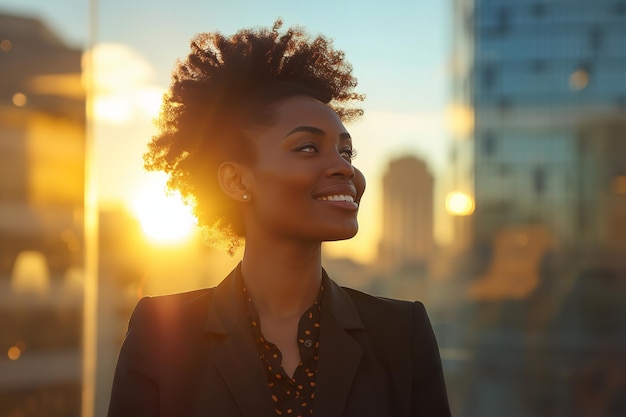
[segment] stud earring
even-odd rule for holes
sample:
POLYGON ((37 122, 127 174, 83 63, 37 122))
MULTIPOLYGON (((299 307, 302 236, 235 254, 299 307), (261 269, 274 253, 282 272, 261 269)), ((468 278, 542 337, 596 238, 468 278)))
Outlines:
POLYGON ((243 200, 248 200, 249 197, 248 194, 243 194, 242 197, 243 200))

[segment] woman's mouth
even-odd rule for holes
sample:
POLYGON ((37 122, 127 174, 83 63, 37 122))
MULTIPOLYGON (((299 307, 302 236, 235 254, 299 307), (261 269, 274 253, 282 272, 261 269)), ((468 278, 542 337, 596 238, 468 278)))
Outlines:
POLYGON ((340 207, 354 209, 358 209, 358 203, 354 201, 354 197, 352 195, 342 194, 336 194, 334 195, 328 195, 322 196, 315 198, 319 201, 327 201, 335 204, 340 207))

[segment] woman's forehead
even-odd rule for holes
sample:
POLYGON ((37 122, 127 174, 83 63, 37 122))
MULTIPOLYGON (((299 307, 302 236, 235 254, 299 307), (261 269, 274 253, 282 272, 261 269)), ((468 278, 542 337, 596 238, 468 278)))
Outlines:
POLYGON ((321 128, 324 126, 345 129, 339 117, 332 108, 316 99, 309 96, 294 96, 280 101, 274 104, 273 108, 276 123, 297 126, 301 125, 321 128))

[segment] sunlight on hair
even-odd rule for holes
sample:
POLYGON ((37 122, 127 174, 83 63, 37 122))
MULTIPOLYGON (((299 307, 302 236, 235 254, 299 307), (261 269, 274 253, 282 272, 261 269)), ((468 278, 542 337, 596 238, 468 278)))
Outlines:
POLYGON ((147 176, 141 190, 130 200, 130 208, 139 221, 146 237, 156 244, 180 244, 189 241, 193 236, 197 221, 190 206, 186 205, 178 192, 168 192, 165 185, 166 181, 166 175, 159 173, 147 176))

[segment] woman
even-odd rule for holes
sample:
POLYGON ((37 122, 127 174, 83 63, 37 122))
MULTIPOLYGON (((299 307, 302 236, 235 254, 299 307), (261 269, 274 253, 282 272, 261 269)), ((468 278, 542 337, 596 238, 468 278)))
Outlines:
POLYGON ((352 139, 342 123, 363 113, 350 105, 363 98, 352 90, 357 84, 343 55, 321 36, 310 40, 300 28, 292 28, 281 34, 279 20, 272 29, 243 30, 228 38, 216 33, 201 34, 192 39, 190 56, 178 64, 159 119, 160 132, 152 139, 145 166, 169 173, 170 185, 192 201, 200 224, 232 252, 242 243, 245 249, 241 263, 217 287, 182 294, 142 299, 133 314, 117 365, 109 412, 110 417, 134 416, 237 416, 258 417, 282 415, 305 416, 450 416, 435 337, 422 304, 376 298, 335 284, 321 266, 321 242, 352 238, 356 234, 358 205, 365 188, 364 176, 352 164, 352 139))

